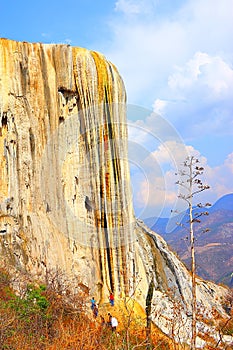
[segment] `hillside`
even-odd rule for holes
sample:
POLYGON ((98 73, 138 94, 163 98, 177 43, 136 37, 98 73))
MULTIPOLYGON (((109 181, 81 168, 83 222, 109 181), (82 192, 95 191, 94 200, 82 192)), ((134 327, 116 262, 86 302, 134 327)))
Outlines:
MULTIPOLYGON (((196 244, 197 272, 202 278, 225 284, 232 287, 231 277, 233 262, 233 194, 229 194, 222 197, 212 206, 208 209, 209 215, 207 216, 202 216, 201 222, 195 226, 196 244), (204 228, 209 228, 209 232, 203 233, 204 228)), ((189 268, 190 262, 188 249, 187 234, 186 230, 178 226, 170 233, 166 233, 166 229, 169 219, 163 218, 149 218, 144 221, 156 232, 159 233, 176 252, 179 256, 186 264, 189 268)), ((187 218, 183 217, 182 222, 183 224, 187 218)))
MULTIPOLYGON (((190 343, 192 304, 192 280, 189 272, 183 263, 170 249, 162 237, 152 231, 142 222, 136 219, 133 208, 127 147, 126 94, 124 83, 115 66, 100 53, 68 45, 31 43, 0 39, 0 163, 1 167, 0 196, 0 265, 6 267, 20 281, 17 286, 14 279, 10 284, 19 291, 26 284, 25 275, 42 285, 51 283, 58 288, 67 282, 71 292, 78 296, 84 290, 90 299, 93 295, 100 306, 106 304, 110 291, 114 294, 116 302, 131 297, 146 313, 147 322, 152 322, 165 334, 177 342, 184 344, 190 343)), ((229 289, 198 278, 197 283, 198 320, 197 325, 197 346, 202 347, 220 342, 218 328, 221 320, 229 317, 226 308, 229 289)))
MULTIPOLYGON (((31 281, 27 284, 16 294, 11 286, 11 281, 12 277, 5 270, 0 268, 0 349, 29 350, 72 350, 80 349, 85 350, 110 350, 135 348, 141 343, 140 350, 146 350, 150 344, 161 344, 160 350, 173 350, 172 341, 157 328, 153 328, 151 334, 151 341, 148 340, 145 327, 145 311, 141 310, 139 305, 126 300, 120 303, 116 302, 113 307, 108 303, 104 304, 99 307, 97 317, 95 317, 90 307, 90 298, 84 293, 73 294, 67 285, 63 283, 59 290, 54 288, 54 284, 40 285, 31 281), (108 323, 109 318, 108 313, 117 318, 118 322, 116 332, 112 331, 111 327, 108 323)), ((232 321, 228 330, 233 327, 232 321)), ((19 282, 14 278, 14 284, 19 282)))

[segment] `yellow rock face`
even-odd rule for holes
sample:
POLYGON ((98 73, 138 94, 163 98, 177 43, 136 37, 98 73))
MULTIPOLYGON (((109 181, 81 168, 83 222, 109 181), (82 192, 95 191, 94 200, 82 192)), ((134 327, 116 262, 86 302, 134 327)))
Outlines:
POLYGON ((1 39, 0 44, 0 99, 1 123, 0 134, 1 194, 1 217, 8 217, 9 224, 2 220, 5 241, 14 230, 9 219, 14 218, 17 228, 24 232, 27 243, 24 251, 15 258, 13 245, 2 246, 4 255, 14 257, 12 264, 21 264, 33 273, 42 273, 57 266, 66 272, 77 276, 82 275, 82 281, 93 290, 98 290, 101 295, 113 289, 117 294, 127 292, 128 286, 127 264, 127 251, 132 241, 130 236, 134 220, 130 192, 127 156, 127 129, 125 117, 125 91, 123 83, 115 67, 100 54, 80 48, 73 48, 67 45, 48 45, 25 43, 1 39))

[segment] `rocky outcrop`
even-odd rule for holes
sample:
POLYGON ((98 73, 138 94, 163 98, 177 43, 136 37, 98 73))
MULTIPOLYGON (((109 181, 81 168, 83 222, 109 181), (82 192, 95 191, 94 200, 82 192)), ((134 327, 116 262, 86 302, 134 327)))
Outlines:
MULTIPOLYGON (((170 251, 162 238, 151 231, 142 223, 135 219, 132 204, 127 149, 126 96, 123 82, 113 64, 109 62, 99 53, 80 48, 74 48, 68 45, 36 44, 0 39, 0 161, 1 165, 0 204, 1 259, 20 270, 29 271, 32 275, 44 277, 48 271, 59 268, 68 276, 76 279, 76 283, 85 287, 102 302, 107 298, 109 291, 113 291, 117 297, 134 294, 143 307, 146 308, 146 301, 151 300, 151 317, 166 333, 173 332, 183 341, 188 339, 191 289, 190 275, 178 258, 170 251), (177 331, 172 326, 175 305, 179 305, 182 323, 177 331)), ((197 295, 199 306, 207 318, 211 318, 213 309, 223 315, 224 311, 219 300, 226 293, 225 289, 203 281, 199 281, 197 295)))
MULTIPOLYGON (((159 328, 178 342, 185 343, 189 343, 191 338, 192 302, 191 279, 191 275, 175 254, 170 251, 166 243, 159 235, 152 231, 141 221, 137 221, 136 226, 137 248, 138 254, 136 254, 143 263, 144 274, 140 271, 140 276, 147 276, 147 282, 143 281, 142 285, 148 287, 142 290, 143 300, 146 300, 149 289, 149 283, 153 282, 153 297, 151 303, 151 312, 150 317, 159 328)), ((211 282, 197 278, 197 285, 196 289, 197 297, 197 309, 198 313, 197 330, 199 335, 197 341, 197 348, 202 348, 206 343, 203 339, 207 333, 215 345, 219 339, 219 335, 216 330, 218 316, 226 316, 223 307, 227 290, 211 282)), ((232 343, 233 339, 231 337, 228 342, 232 343)))

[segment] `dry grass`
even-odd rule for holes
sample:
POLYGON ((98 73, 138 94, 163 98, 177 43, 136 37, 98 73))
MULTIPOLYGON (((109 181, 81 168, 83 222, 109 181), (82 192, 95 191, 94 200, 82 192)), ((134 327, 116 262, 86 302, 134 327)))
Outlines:
MULTIPOLYGON (((89 296, 80 292, 74 296, 67 288, 64 294, 64 283, 62 290, 58 291, 51 285, 44 286, 32 285, 21 291, 21 295, 17 295, 12 289, 10 285, 10 276, 4 271, 0 270, 0 350, 88 350, 188 350, 188 346, 176 344, 159 330, 158 328, 152 325, 150 342, 147 337, 146 326, 146 316, 144 311, 140 305, 133 300, 128 298, 117 300, 113 307, 108 303, 99 305, 99 314, 96 320, 93 316, 90 307, 89 296), (107 320, 107 316, 109 312, 118 319, 119 324, 117 332, 113 332, 109 326, 101 324, 101 315, 107 320)), ((228 321, 222 319, 219 323, 219 334, 232 334, 233 325, 232 318, 228 321)))
POLYGON ((81 293, 74 295, 67 289, 64 294, 64 289, 60 292, 55 289, 53 285, 41 286, 38 284, 25 284, 25 289, 21 288, 21 295, 15 293, 11 287, 10 276, 4 271, 0 269, 0 349, 23 350, 74 350, 78 349, 87 350, 133 350, 139 349, 143 350, 152 349, 164 350, 173 348, 169 346, 168 339, 157 330, 152 332, 151 343, 150 347, 147 339, 145 327, 145 313, 139 304, 128 299, 117 301, 113 307, 108 303, 99 306, 99 314, 97 318, 94 318, 90 309, 89 296, 81 293), (101 314, 107 322, 107 316, 109 312, 118 319, 119 324, 117 332, 113 332, 111 328, 107 325, 103 326, 101 323, 101 314))

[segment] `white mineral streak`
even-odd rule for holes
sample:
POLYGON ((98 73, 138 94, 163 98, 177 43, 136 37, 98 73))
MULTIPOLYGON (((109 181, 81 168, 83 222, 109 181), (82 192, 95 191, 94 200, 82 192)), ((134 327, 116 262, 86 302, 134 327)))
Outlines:
MULTIPOLYGON (((100 301, 105 301, 111 289, 117 297, 136 291, 135 297, 144 308, 149 286, 153 281, 152 319, 164 332, 183 342, 188 342, 190 338, 191 288, 190 274, 176 256, 170 251, 162 238, 149 230, 143 223, 135 220, 132 204, 127 149, 126 98, 123 82, 114 66, 98 53, 66 45, 22 43, 1 38, 0 44, 0 243, 1 258, 10 266, 22 269, 42 278, 50 271, 58 269, 86 287, 100 301)), ((222 314, 221 298, 227 290, 208 282, 199 280, 197 292, 198 307, 206 319, 212 319, 213 309, 222 314)), ((210 326, 201 323, 197 325, 204 333, 217 334, 210 326)))

